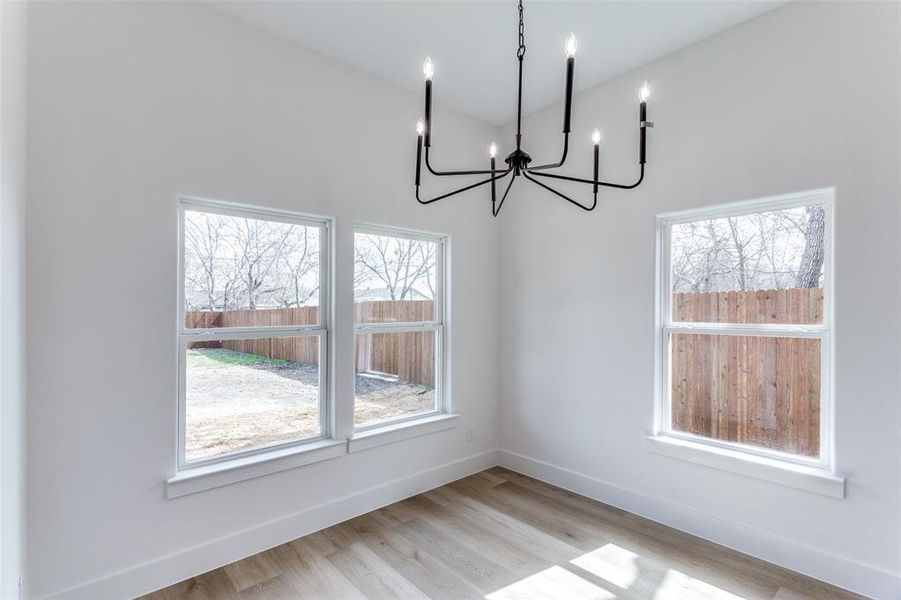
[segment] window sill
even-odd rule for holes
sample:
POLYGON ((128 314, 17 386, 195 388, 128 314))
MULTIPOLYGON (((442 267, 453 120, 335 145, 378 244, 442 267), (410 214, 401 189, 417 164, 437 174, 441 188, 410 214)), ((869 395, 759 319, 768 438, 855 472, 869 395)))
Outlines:
POLYGON ((346 452, 345 442, 340 440, 323 440, 301 445, 194 468, 185 469, 166 481, 166 497, 170 499, 251 479, 294 468, 343 456, 346 452))
POLYGON ((459 414, 440 414, 423 417, 419 419, 387 424, 383 426, 355 433, 348 441, 348 452, 353 453, 388 444, 448 429, 455 427, 459 414))
POLYGON ((763 480, 843 500, 845 493, 845 479, 836 475, 825 469, 784 462, 777 459, 758 456, 738 451, 716 447, 663 435, 647 436, 648 449, 653 453, 763 480))

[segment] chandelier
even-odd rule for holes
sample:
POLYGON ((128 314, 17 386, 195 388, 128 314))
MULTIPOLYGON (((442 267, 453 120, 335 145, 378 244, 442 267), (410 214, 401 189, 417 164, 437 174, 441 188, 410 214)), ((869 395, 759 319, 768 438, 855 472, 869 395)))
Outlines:
POLYGON ((642 85, 639 96, 639 176, 633 184, 623 184, 598 180, 601 135, 599 129, 594 129, 591 136, 594 154, 593 175, 590 179, 563 175, 549 171, 563 166, 568 154, 571 119, 574 66, 577 43, 574 34, 570 34, 564 45, 566 60, 566 84, 565 93, 562 156, 558 162, 531 167, 532 157, 522 149, 522 82, 523 62, 526 50, 524 35, 523 3, 519 0, 519 44, 516 55, 518 62, 518 79, 516 147, 504 160, 506 168, 496 168, 497 145, 492 142, 489 147, 490 169, 484 170, 440 171, 432 167, 430 159, 432 124, 431 112, 434 66, 431 58, 426 58, 423 67, 425 82, 425 114, 416 123, 418 139, 415 177, 416 197, 420 204, 429 204, 490 183, 493 216, 497 216, 516 179, 521 176, 587 212, 596 208, 599 187, 633 189, 642 183, 645 174, 647 129, 654 126, 647 118, 648 83, 642 85), (428 172, 436 176, 489 176, 482 180, 430 199, 420 198, 421 167, 423 158, 428 172), (588 205, 578 202, 539 179, 555 179, 591 185, 593 189, 593 201, 588 205), (512 174, 498 203, 497 199, 497 183, 512 174))

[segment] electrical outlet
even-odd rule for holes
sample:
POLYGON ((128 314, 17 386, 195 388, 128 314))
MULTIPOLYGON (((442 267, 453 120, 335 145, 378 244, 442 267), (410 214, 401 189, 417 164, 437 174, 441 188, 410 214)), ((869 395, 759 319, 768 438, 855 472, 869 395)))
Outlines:
POLYGON ((466 431, 466 441, 468 442, 472 442, 474 437, 474 433, 473 428, 468 428, 466 431))

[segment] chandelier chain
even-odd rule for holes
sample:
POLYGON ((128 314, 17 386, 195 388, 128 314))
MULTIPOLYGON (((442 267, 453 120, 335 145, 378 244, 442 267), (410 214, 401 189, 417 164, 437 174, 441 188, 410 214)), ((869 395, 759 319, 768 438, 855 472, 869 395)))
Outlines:
POLYGON ((517 59, 522 60, 525 54, 526 46, 525 47, 524 30, 523 3, 522 0, 519 0, 518 8, 519 18, 519 46, 517 52, 517 59))

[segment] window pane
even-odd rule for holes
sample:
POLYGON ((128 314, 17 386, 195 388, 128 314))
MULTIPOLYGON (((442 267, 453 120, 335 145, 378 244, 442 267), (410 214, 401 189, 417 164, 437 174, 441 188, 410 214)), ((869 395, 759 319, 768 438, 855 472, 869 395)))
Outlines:
POLYGON ((186 210, 184 222, 184 259, 185 325, 189 328, 284 325, 310 325, 319 323, 320 250, 320 229, 316 227, 186 210))
POLYGON ((823 322, 823 273, 825 246, 825 205, 812 206, 675 224, 671 232, 672 317, 674 321, 705 322, 809 324, 823 322))
POLYGON ((437 260, 438 242, 361 233, 355 233, 354 240, 355 259, 354 278, 354 323, 420 322, 436 320, 435 309, 435 297, 438 281, 437 260))
POLYGON ((286 441, 318 437, 322 432, 320 427, 319 338, 314 336, 187 343, 186 356, 186 387, 185 460, 189 462, 286 441))
POLYGON ((356 363, 355 402, 355 425, 359 427, 437 410, 435 389, 436 379, 436 335, 434 331, 420 331, 400 333, 357 333, 356 338, 355 359, 356 363))
POLYGON ((674 333, 672 337, 672 376, 671 383, 672 429, 720 440, 740 443, 813 457, 819 456, 820 402, 820 369, 821 341, 816 339, 689 334, 674 333))

